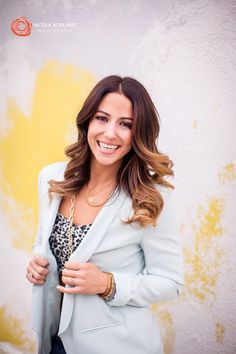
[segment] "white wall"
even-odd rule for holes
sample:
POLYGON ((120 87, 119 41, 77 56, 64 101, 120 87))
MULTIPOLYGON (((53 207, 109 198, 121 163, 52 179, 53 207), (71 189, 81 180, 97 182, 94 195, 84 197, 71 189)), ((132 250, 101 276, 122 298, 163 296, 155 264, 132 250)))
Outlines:
POLYGON ((176 209, 179 219, 179 234, 184 252, 186 285, 184 293, 180 299, 171 303, 159 304, 153 307, 161 326, 167 354, 217 354, 232 354, 236 352, 235 330, 236 326, 235 245, 235 152, 236 128, 234 118, 236 105, 235 90, 236 3, 232 0, 163 1, 125 0, 115 1, 28 1, 0 1, 0 54, 1 58, 0 77, 0 114, 1 188, 0 209, 1 227, 0 250, 1 286, 0 307, 0 349, 6 353, 34 353, 35 346, 30 327, 30 288, 25 279, 25 267, 29 258, 37 220, 36 179, 40 166, 63 158, 63 148, 75 138, 74 120, 78 109, 86 95, 97 80, 111 74, 132 76, 141 81, 151 94, 161 117, 160 149, 170 155, 175 164, 175 193, 176 209), (13 34, 10 29, 10 21, 24 15, 34 24, 30 36, 20 37, 13 34), (74 23, 70 32, 38 32, 38 23, 74 23))

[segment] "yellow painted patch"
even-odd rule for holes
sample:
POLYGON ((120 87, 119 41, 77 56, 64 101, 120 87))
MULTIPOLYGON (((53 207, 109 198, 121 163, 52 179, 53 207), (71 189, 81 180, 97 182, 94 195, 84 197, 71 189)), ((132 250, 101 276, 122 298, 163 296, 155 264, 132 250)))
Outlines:
POLYGON ((224 325, 220 323, 216 323, 215 326, 215 334, 216 342, 220 344, 222 344, 224 340, 225 334, 225 327, 224 325))
POLYGON ((197 215, 198 223, 194 223, 192 226, 194 238, 191 245, 188 244, 184 249, 184 255, 186 267, 185 278, 185 293, 189 293, 195 296, 200 302, 204 302, 208 298, 209 300, 209 295, 214 295, 219 275, 220 267, 222 263, 222 258, 224 253, 222 248, 216 243, 216 238, 226 232, 220 224, 220 222, 224 207, 224 203, 223 199, 217 198, 211 198, 206 207, 200 206, 197 211, 197 215))
MULTIPOLYGON (((171 354, 173 351, 174 343, 176 335, 174 327, 174 325, 171 313, 168 309, 168 305, 164 303, 157 303, 159 304, 154 303, 156 304, 151 304, 150 308, 158 318, 158 323, 160 323, 162 338, 164 346, 164 350, 165 354, 171 354)), ((172 300, 172 306, 174 302, 172 300)))
POLYGON ((171 314, 169 311, 161 311, 158 313, 158 317, 161 323, 163 329, 164 328, 165 328, 164 339, 164 353, 166 354, 170 354, 173 352, 173 348, 174 342, 176 335, 171 314))
POLYGON ((22 320, 16 318, 9 314, 6 307, 1 307, 0 310, 0 342, 5 342, 10 343, 14 346, 24 350, 31 353, 35 352, 36 347, 34 342, 26 336, 26 334, 24 330, 22 320))
POLYGON ((230 163, 226 165, 222 167, 223 168, 219 171, 218 176, 220 183, 223 184, 228 181, 232 181, 236 179, 236 176, 235 167, 233 163, 230 163))
POLYGON ((90 73, 70 65, 63 64, 56 61, 48 61, 38 74, 32 98, 32 113, 28 118, 24 115, 13 99, 8 99, 7 117, 11 122, 12 129, 0 142, 0 151, 2 158, 1 194, 5 196, 1 206, 3 212, 9 219, 11 226, 17 233, 12 241, 14 246, 30 252, 33 240, 36 233, 37 215, 37 175, 42 166, 53 162, 66 160, 63 149, 77 138, 77 133, 75 123, 76 116, 84 101, 96 81, 90 73))

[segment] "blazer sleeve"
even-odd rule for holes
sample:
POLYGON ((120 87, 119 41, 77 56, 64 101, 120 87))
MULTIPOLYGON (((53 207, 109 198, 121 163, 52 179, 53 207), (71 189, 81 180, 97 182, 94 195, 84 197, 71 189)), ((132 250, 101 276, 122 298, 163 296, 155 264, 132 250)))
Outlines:
POLYGON ((42 203, 43 205, 42 198, 43 196, 42 180, 43 169, 39 172, 38 179, 38 199, 39 217, 37 231, 36 236, 36 240, 32 248, 33 250, 33 254, 40 253, 40 251, 42 243, 42 203))
POLYGON ((171 201, 172 192, 167 191, 161 192, 164 200, 164 206, 161 213, 158 218, 156 227, 150 226, 145 227, 142 239, 140 245, 143 251, 146 266, 145 271, 141 274, 134 274, 117 272, 113 272, 116 284, 116 293, 114 299, 107 303, 111 306, 121 306, 128 305, 144 307, 156 302, 171 300, 175 299, 181 292, 184 284, 183 277, 183 265, 182 252, 178 236, 177 222, 171 201))

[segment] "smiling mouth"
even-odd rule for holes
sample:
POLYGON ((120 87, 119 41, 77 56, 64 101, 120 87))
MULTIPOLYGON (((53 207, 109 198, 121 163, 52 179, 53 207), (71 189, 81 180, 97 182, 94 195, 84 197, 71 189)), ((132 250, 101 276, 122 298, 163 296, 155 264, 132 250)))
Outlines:
POLYGON ((101 150, 106 151, 113 151, 117 150, 120 146, 120 145, 107 144, 100 141, 97 141, 98 144, 101 149, 101 150))

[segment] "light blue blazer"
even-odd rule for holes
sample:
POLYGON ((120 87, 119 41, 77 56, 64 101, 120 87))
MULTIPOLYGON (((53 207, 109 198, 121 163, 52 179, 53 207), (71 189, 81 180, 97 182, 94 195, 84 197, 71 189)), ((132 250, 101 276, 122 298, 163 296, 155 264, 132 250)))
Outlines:
POLYGON ((49 273, 43 286, 33 285, 33 301, 32 326, 37 333, 39 346, 38 353, 43 354, 49 354, 51 349, 50 338, 59 329, 59 333, 68 354, 163 354, 163 348, 157 321, 149 306, 150 304, 175 299, 180 292, 183 285, 183 273, 182 256, 175 219, 171 209, 171 193, 169 189, 158 187, 164 199, 165 204, 156 227, 150 226, 143 228, 137 223, 126 225, 120 220, 126 220, 128 216, 132 214, 132 205, 131 198, 122 191, 116 194, 103 206, 85 237, 77 249, 70 257, 70 261, 87 262, 93 262, 103 271, 113 272, 117 288, 117 292, 113 301, 107 302, 97 295, 65 294, 60 314, 60 294, 56 287, 58 283, 57 265, 49 246, 49 239, 62 198, 55 194, 49 206, 48 189, 48 183, 49 179, 63 180, 67 162, 59 162, 47 166, 42 169, 38 177, 39 191, 40 214, 37 238, 33 253, 39 253, 49 261, 49 273))

